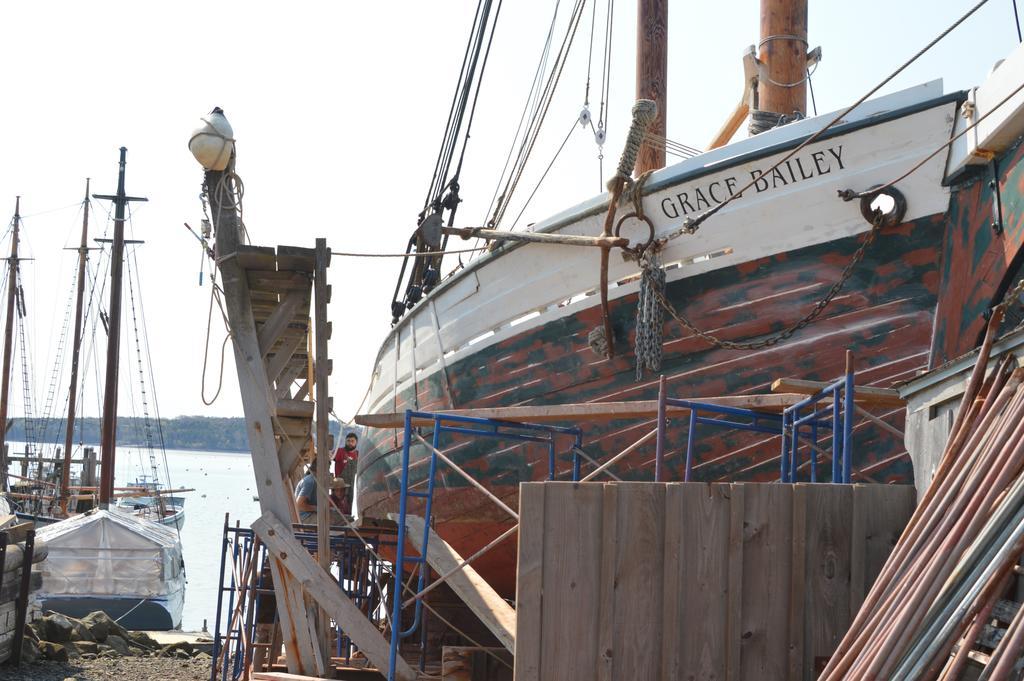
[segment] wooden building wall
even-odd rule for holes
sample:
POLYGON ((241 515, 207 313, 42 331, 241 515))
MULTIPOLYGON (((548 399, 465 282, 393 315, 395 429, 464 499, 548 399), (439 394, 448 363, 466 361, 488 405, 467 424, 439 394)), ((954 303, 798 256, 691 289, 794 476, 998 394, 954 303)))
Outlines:
POLYGON ((525 483, 521 487, 515 681, 720 679, 724 680, 811 679, 836 646, 910 516, 915 503, 912 485, 859 485, 743 483, 552 483, 525 483))

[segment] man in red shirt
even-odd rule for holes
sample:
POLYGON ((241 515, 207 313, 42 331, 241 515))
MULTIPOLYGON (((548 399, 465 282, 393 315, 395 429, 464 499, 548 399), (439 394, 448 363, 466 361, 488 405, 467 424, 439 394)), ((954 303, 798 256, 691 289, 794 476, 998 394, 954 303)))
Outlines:
POLYGON ((342 513, 350 516, 352 512, 352 499, 355 475, 357 466, 358 454, 357 446, 359 437, 354 432, 350 432, 345 436, 344 447, 338 449, 334 458, 334 474, 336 478, 342 478, 347 484, 346 488, 338 491, 338 506, 342 513))

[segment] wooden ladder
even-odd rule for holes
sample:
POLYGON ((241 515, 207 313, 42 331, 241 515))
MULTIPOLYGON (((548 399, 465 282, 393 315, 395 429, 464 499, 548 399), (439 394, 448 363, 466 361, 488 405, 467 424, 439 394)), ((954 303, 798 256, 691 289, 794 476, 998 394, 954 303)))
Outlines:
MULTIPOLYGON (((314 600, 339 625, 373 664, 387 672, 389 643, 338 586, 330 575, 295 538, 290 526, 298 520, 293 497, 294 483, 303 463, 312 457, 312 436, 315 412, 310 314, 314 280, 318 280, 316 304, 324 314, 329 291, 325 283, 329 254, 322 239, 316 249, 282 246, 275 248, 243 245, 237 207, 223 199, 223 191, 207 191, 218 245, 216 251, 246 424, 262 516, 252 527, 267 547, 288 668, 291 674, 327 676, 330 662, 317 641, 318 607, 307 607, 307 598, 314 600)), ((323 313, 318 315, 319 347, 323 348, 319 374, 324 379, 331 369, 325 350, 330 328, 323 313)), ((396 679, 415 680, 415 673, 403 659, 396 663, 396 679)), ((206 174, 206 188, 217 188, 230 179, 212 170, 206 174)), ((320 425, 324 435, 329 404, 321 384, 320 425)), ((321 443, 321 451, 332 452, 331 442, 321 443)))

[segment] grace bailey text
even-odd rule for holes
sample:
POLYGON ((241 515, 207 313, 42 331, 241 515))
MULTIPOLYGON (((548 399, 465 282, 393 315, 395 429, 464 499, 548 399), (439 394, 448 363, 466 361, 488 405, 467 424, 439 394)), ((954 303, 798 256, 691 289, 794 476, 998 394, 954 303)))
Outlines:
POLYGON ((755 168, 749 172, 749 178, 732 176, 703 185, 689 188, 662 199, 660 206, 664 215, 672 219, 686 216, 691 213, 709 209, 714 205, 721 203, 734 194, 739 187, 753 181, 752 190, 758 193, 796 183, 845 168, 843 160, 843 145, 837 146, 795 157, 768 172, 755 168))

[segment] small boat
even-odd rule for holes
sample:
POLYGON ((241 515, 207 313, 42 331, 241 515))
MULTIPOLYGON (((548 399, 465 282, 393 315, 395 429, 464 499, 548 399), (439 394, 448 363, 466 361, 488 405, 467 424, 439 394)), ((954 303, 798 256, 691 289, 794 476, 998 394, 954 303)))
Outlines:
POLYGON ((180 626, 184 601, 185 577, 181 546, 176 529, 113 510, 96 509, 40 528, 37 533, 37 541, 45 541, 49 551, 47 559, 41 566, 42 587, 36 595, 41 607, 73 617, 82 617, 93 611, 103 611, 129 630, 169 630, 180 626))

